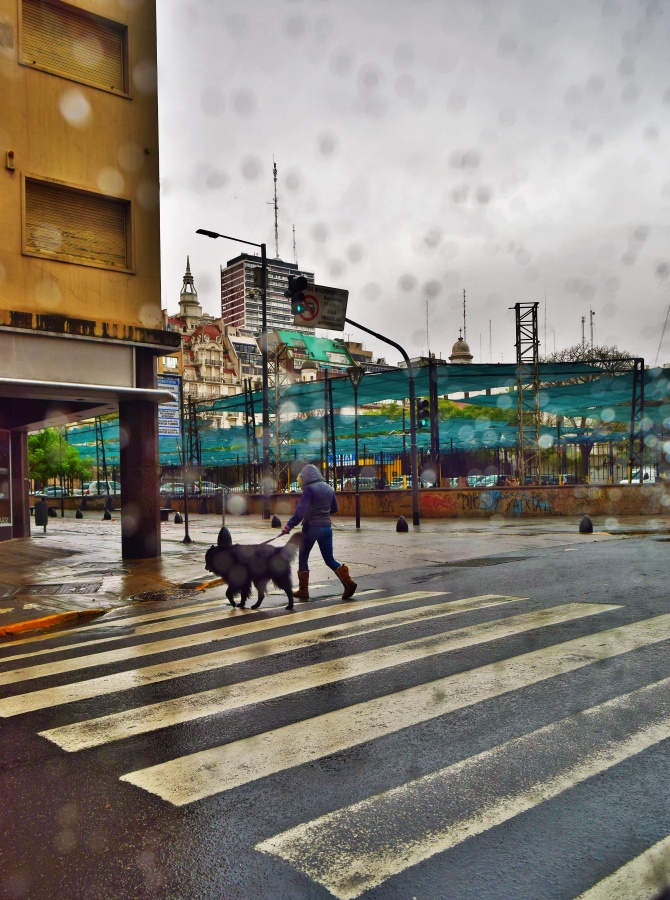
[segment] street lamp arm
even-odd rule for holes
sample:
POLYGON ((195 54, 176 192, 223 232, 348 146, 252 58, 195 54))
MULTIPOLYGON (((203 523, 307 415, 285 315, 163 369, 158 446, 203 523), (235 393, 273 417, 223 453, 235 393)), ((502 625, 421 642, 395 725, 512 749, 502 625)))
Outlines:
POLYGON ((221 238, 253 246, 260 247, 263 245, 261 244, 225 235, 204 229, 197 229, 196 233, 215 239, 216 238, 221 238))
POLYGON ((414 382, 415 376, 414 368, 404 348, 396 342, 346 317, 345 322, 354 326, 397 349, 401 354, 408 368, 409 378, 410 424, 410 443, 412 502, 413 525, 417 527, 420 523, 419 508, 418 470, 418 459, 416 439, 416 415, 415 386, 414 382))

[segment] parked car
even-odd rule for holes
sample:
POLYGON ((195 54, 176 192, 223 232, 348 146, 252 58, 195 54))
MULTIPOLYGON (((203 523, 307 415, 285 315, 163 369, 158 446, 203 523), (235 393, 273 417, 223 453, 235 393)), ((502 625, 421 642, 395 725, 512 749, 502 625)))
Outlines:
POLYGON ((192 493, 198 496, 213 496, 218 492, 228 493, 230 489, 226 486, 221 486, 209 481, 204 481, 200 482, 195 482, 191 490, 192 493))
MULTIPOLYGON (((656 482, 656 470, 648 468, 643 468, 643 484, 651 484, 656 482)), ((620 484, 640 484, 640 469, 632 472, 630 482, 627 477, 621 480, 620 484)))
POLYGON ((82 490, 83 495, 88 496, 107 495, 108 493, 111 495, 119 495, 121 492, 121 484, 116 481, 93 481, 84 484, 82 490))
POLYGON ((59 486, 54 485, 50 485, 37 492, 47 497, 70 497, 70 491, 66 488, 62 488, 59 486))
MULTIPOLYGON (((373 490, 377 487, 376 479, 369 477, 365 477, 359 476, 359 490, 373 490)), ((344 490, 350 491, 355 491, 356 485, 356 480, 354 476, 345 481, 344 490)))
POLYGON ((182 482, 168 482, 160 485, 159 491, 161 495, 172 496, 183 496, 184 492, 184 486, 182 482))

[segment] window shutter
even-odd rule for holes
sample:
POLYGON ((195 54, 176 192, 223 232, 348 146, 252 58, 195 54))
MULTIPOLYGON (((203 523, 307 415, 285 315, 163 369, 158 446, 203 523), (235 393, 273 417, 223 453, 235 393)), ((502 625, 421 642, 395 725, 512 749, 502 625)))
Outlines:
POLYGON ((125 39, 126 26, 86 14, 68 5, 37 0, 22 0, 22 62, 108 89, 126 92, 125 39))
POLYGON ((129 208, 128 202, 116 200, 50 183, 26 179, 26 218, 25 245, 28 252, 80 263, 92 262, 109 267, 128 268, 127 220, 129 208))

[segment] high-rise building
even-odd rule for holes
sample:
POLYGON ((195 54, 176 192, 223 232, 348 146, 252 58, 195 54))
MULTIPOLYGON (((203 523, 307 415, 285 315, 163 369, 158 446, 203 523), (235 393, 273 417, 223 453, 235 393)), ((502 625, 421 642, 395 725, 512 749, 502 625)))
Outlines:
MULTIPOLYGON (((222 318, 224 325, 235 327, 256 335, 260 334, 262 330, 261 295, 254 276, 255 271, 261 272, 261 256, 243 253, 221 267, 221 298, 222 318)), ((288 277, 302 275, 310 282, 314 282, 314 274, 298 268, 296 264, 277 259, 268 259, 267 264, 268 273, 267 296, 267 329, 287 329, 313 333, 313 329, 295 326, 290 300, 283 296, 288 286, 288 277)))

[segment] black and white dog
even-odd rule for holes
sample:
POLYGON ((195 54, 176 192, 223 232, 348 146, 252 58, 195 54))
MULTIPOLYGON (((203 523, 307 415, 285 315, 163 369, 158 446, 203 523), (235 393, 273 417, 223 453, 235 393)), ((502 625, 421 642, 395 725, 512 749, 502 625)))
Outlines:
POLYGON ((292 585, 291 564, 300 544, 301 536, 298 532, 292 536, 284 546, 274 547, 266 543, 253 545, 229 544, 210 547, 205 556, 205 568, 222 578, 228 585, 226 596, 232 606, 236 606, 234 598, 236 594, 240 594, 240 608, 244 608, 251 594, 252 585, 257 588, 258 598, 251 608, 256 609, 261 605, 270 581, 286 593, 288 600, 287 610, 294 606, 292 585))

